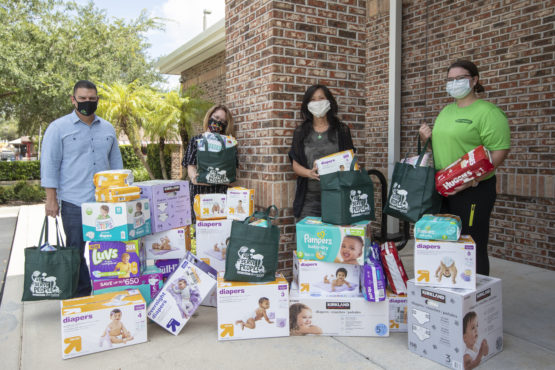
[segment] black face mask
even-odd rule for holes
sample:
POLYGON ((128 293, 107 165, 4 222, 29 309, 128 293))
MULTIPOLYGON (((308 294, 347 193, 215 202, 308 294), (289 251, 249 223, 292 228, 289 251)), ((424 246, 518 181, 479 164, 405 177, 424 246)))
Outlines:
POLYGON ((227 124, 221 121, 215 120, 217 119, 210 118, 208 122, 208 127, 211 133, 217 133, 221 134, 224 133, 227 126, 227 124))
POLYGON ((97 109, 98 101, 87 101, 83 102, 77 102, 77 111, 81 114, 85 116, 89 116, 93 114, 96 110, 97 109))

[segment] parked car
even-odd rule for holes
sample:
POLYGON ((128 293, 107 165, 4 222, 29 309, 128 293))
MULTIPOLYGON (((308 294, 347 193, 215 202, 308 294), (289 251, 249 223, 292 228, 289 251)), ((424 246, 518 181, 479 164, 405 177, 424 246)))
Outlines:
POLYGON ((9 149, 2 149, 0 152, 0 160, 5 161, 15 161, 16 157, 15 152, 9 149))

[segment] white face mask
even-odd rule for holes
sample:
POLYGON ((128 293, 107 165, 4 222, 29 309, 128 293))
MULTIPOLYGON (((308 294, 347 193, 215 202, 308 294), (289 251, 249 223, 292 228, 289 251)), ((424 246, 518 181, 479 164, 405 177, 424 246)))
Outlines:
POLYGON ((448 81, 446 86, 446 90, 449 94, 451 96, 456 99, 460 99, 466 97, 470 93, 472 89, 470 86, 470 81, 465 78, 464 79, 458 80, 448 81))
POLYGON ((326 114, 330 109, 330 104, 329 100, 320 100, 316 101, 311 101, 308 105, 308 110, 316 117, 321 118, 319 117, 324 117, 326 114))

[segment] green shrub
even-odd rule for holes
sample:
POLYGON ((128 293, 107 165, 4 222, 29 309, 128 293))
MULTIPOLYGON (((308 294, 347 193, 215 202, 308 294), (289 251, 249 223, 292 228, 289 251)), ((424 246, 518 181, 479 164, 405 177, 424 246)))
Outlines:
POLYGON ((23 185, 18 187, 21 183, 14 185, 14 189, 15 195, 17 199, 26 202, 38 202, 43 201, 46 197, 45 191, 41 187, 37 185, 33 185, 23 182, 23 185), (18 189, 16 192, 16 187, 18 189))
MULTIPOLYGON (((159 147, 158 144, 147 144, 147 162, 156 179, 163 179, 160 163, 159 147)), ((164 156, 166 167, 167 174, 170 176, 171 168, 171 154, 172 150, 177 150, 178 144, 166 144, 164 148, 164 156)))
POLYGON ((13 186, 0 186, 0 204, 4 204, 14 199, 15 195, 14 191, 13 190, 13 186))
POLYGON ((119 146, 122 157, 123 163, 123 167, 126 169, 131 169, 142 168, 143 166, 140 160, 136 155, 131 145, 121 145, 119 146))
POLYGON ((147 170, 143 167, 140 168, 134 168, 133 170, 134 182, 137 182, 150 180, 147 170))
POLYGON ((40 179, 40 161, 16 161, 10 162, 0 161, 0 181, 28 180, 35 180, 40 179))

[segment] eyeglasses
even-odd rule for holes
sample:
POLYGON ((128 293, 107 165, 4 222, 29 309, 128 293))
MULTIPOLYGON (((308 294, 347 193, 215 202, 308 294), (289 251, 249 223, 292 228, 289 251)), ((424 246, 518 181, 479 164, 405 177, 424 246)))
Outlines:
POLYGON ((450 78, 447 78, 446 81, 449 82, 456 80, 457 81, 467 78, 471 78, 472 76, 467 74, 466 75, 462 75, 450 78))
POLYGON ((74 99, 78 102, 84 102, 88 101, 92 102, 96 102, 100 99, 99 98, 98 96, 94 97, 84 97, 80 96, 78 97, 74 96, 74 99))

